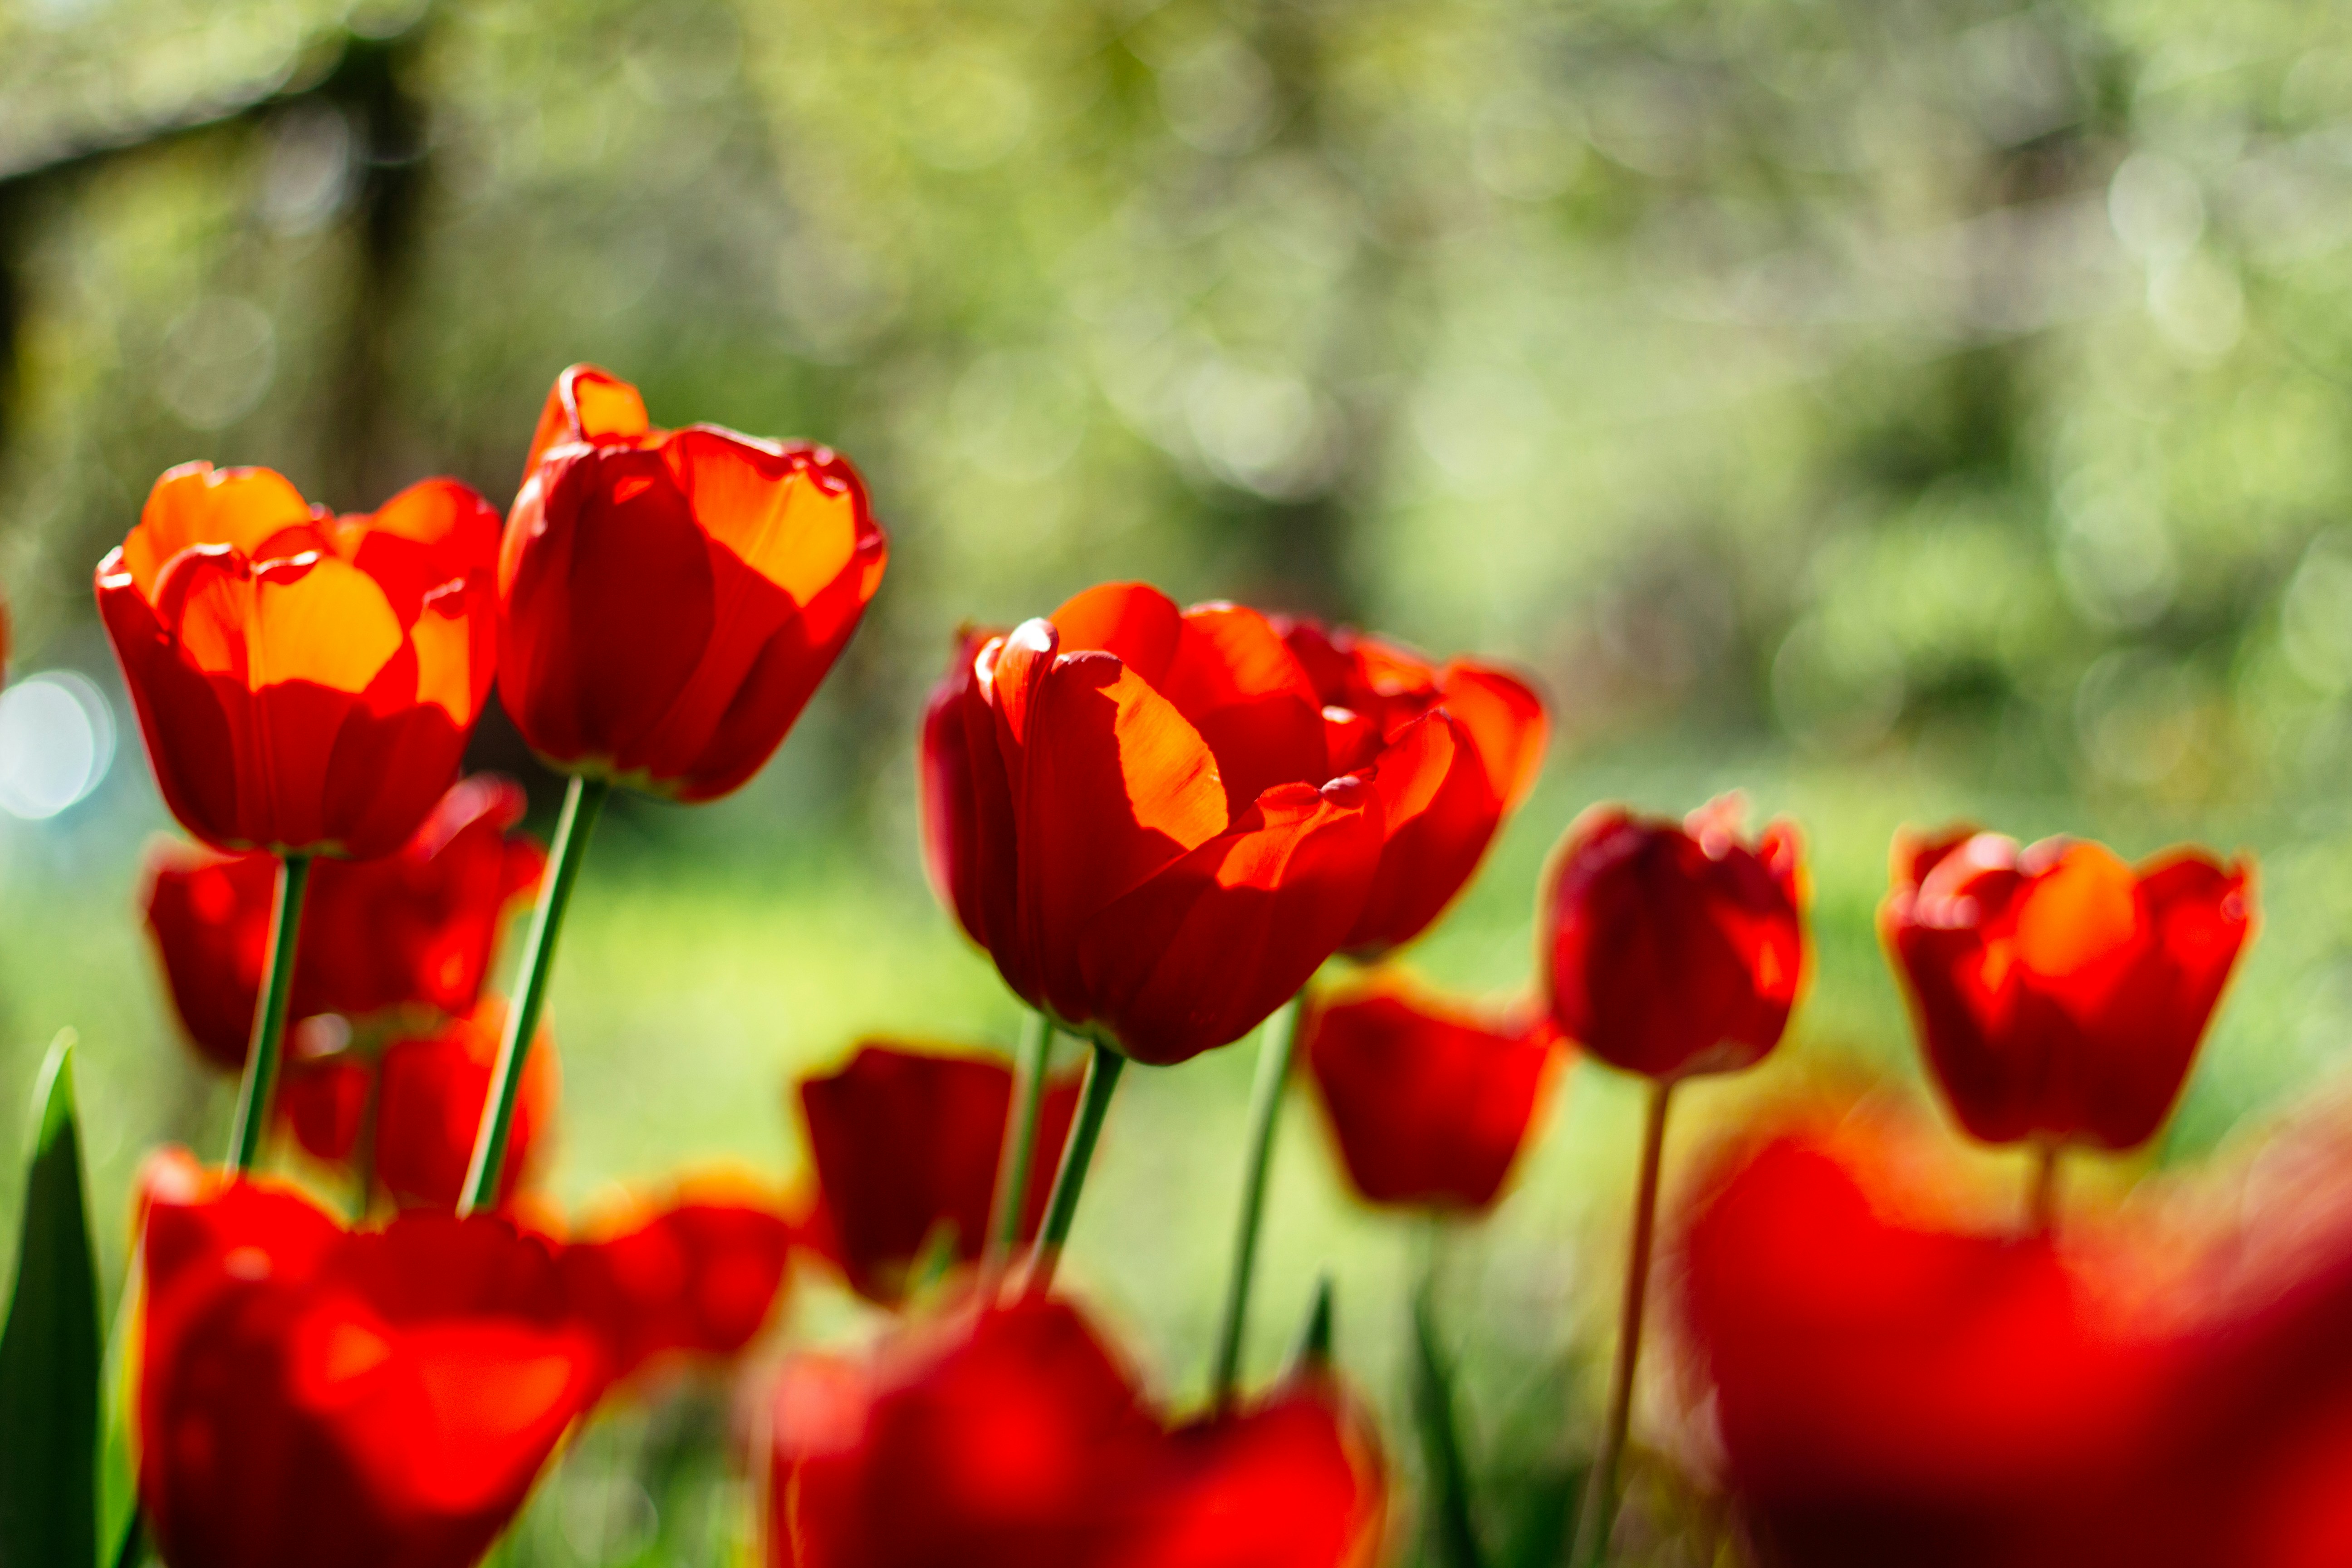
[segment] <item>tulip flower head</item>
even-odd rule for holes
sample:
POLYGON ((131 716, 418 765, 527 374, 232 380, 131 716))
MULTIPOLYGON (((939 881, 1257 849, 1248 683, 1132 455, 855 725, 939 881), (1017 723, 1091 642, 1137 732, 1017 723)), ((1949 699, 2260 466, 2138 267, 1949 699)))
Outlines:
POLYGON ((1559 1055, 1557 1027, 1542 1011, 1493 1020, 1388 983, 1376 983, 1337 997, 1315 1001, 1302 1024, 1307 1065, 1352 1184, 1365 1199, 1378 1205, 1475 1213, 1493 1206, 1528 1136, 1559 1055))
MULTIPOLYGON (((798 1094, 818 1183, 814 1229, 820 1247, 840 1265, 854 1289, 870 1300, 891 1306, 903 1299, 909 1270, 943 1226, 952 1231, 952 1256, 968 1264, 982 1255, 1013 1088, 1013 1074, 1001 1063, 972 1057, 909 1050, 869 1040, 837 1074, 803 1079, 798 1094)), ((1071 1074, 1046 1084, 1019 1232, 1024 1240, 1034 1239, 1078 1099, 1076 1077, 1071 1074)))
POLYGON ((392 853, 416 830, 448 784, 488 689, 496 651, 492 603, 498 518, 472 490, 447 479, 426 480, 400 493, 372 516, 340 517, 310 505, 278 473, 196 463, 171 469, 155 483, 138 524, 97 568, 97 601, 136 709, 163 798, 186 829, 215 848, 373 858, 392 853))
POLYGON ((1988 1142, 2087 1139, 2119 1151, 2146 1142, 2176 1103, 2202 1036, 2254 921, 2251 867, 2242 861, 2225 866, 2200 850, 2174 850, 2133 869, 2097 843, 2053 838, 2021 850, 2012 839, 1964 827, 1928 839, 1897 837, 1892 887, 1879 916, 1929 1062, 1954 1111, 1970 1133, 1988 1142))
POLYGON ((1752 1066, 1778 1045, 1800 985, 1805 963, 1800 841, 1794 825, 1775 820, 1752 845, 1738 837, 1739 802, 1727 796, 1693 813, 1685 824, 1637 817, 1615 806, 1596 807, 1575 823, 1556 851, 1539 906, 1538 952, 1555 1018, 1567 1037, 1612 1066, 1662 1081, 1752 1066))
POLYGON ((575 1312, 595 1326, 606 1347, 609 1373, 616 1380, 678 1360, 715 1361, 740 1354, 771 1317, 784 1286, 793 1227, 775 1200, 747 1183, 703 1183, 682 1192, 659 1208, 609 1215, 565 1248, 560 1263, 575 1312))
POLYGON ((856 626, 884 573, 887 544, 869 511, 863 482, 846 460, 824 447, 762 440, 707 425, 669 431, 652 427, 635 388, 591 365, 563 371, 549 398, 499 555, 499 694, 530 748, 558 770, 610 780, 683 801, 707 801, 740 788, 772 755, 856 626))
POLYGON ((1140 1398, 1133 1376, 1075 1308, 1033 1297, 1014 1305, 906 1327, 867 1362, 806 1354, 787 1363, 772 1399, 770 1562, 774 1568, 920 1568, 949 1562, 978 1568, 1361 1568, 1376 1559, 1386 1497, 1381 1460, 1365 1423, 1337 1391, 1318 1379, 1298 1380, 1260 1407, 1171 1431, 1140 1398))
MULTIPOLYGON (((495 775, 475 775, 452 786, 408 841, 391 856, 370 861, 326 861, 314 868, 305 903, 289 1012, 297 1020, 331 1012, 360 1023, 403 1009, 453 1016, 467 1012, 478 997, 503 924, 516 901, 536 887, 545 858, 535 841, 512 831, 525 807, 520 787, 495 775)), ((205 1058, 229 1071, 241 1068, 249 1042, 267 954, 277 875, 275 858, 263 853, 225 857, 164 840, 151 850, 144 907, 149 933, 163 963, 175 1008, 191 1039, 205 1058)))
POLYGON ((1385 801, 1426 801, 1443 791, 1457 760, 1457 721, 1437 708, 1398 728, 1394 742, 1371 740, 1368 722, 1327 712, 1322 694, 1274 622, 1248 608, 1215 603, 1184 610, 1146 585, 1100 585, 1003 636, 965 637, 927 710, 922 741, 927 849, 934 883, 967 933, 990 951, 1010 987, 1066 1027, 1150 1064, 1169 1064, 1241 1037, 1288 998, 1357 931, 1389 851, 1385 801))
POLYGON ((406 1217, 380 1231, 348 1232, 290 1190, 198 1172, 185 1157, 161 1164, 148 1184, 138 1409, 140 1498, 160 1554, 177 1568, 304 1568, 329 1563, 459 1568, 477 1563, 518 1510, 558 1440, 603 1391, 608 1358, 595 1333, 574 1314, 552 1246, 494 1215, 406 1217))
POLYGON ((1539 772, 1548 727, 1542 701, 1522 679, 1493 665, 1459 658, 1439 668, 1408 648, 1345 628, 1328 629, 1311 621, 1277 621, 1286 643, 1307 673, 1323 706, 1329 768, 1335 773, 1370 766, 1382 795, 1384 847, 1374 884, 1343 949, 1367 962, 1416 936, 1446 907, 1474 872, 1505 817, 1524 799, 1539 772))

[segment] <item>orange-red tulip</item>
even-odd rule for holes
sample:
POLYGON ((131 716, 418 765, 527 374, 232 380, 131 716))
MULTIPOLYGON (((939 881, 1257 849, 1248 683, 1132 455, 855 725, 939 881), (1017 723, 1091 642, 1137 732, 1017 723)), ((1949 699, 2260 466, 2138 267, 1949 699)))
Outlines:
POLYGON ((2200 850, 2173 850, 2134 869, 2097 843, 2052 838, 2022 850, 2010 838, 1961 827, 1929 839, 1896 838, 1892 889, 1880 914, 1881 931, 1896 961, 1928 1060, 1959 1121, 1977 1137, 2000 1143, 2032 1137, 2092 1139, 2112 1149, 2130 1148, 2149 1139, 2177 1100, 2203 1033, 2255 919, 2249 865, 2224 866, 2200 850))
MULTIPOLYGON (((304 909, 289 1015, 299 1020, 327 1012, 355 1019, 412 1005, 451 1016, 470 1010, 480 993, 501 927, 514 902, 536 885, 545 859, 535 841, 511 831, 525 805, 520 787, 495 775, 476 775, 453 785, 406 844, 392 856, 364 862, 325 861, 313 868, 304 909)), ((277 877, 276 858, 261 853, 226 857, 163 840, 150 851, 145 919, 183 1024, 202 1054, 226 1069, 240 1068, 247 1049, 266 960, 277 877)))
POLYGON ((1385 751, 1400 748, 1414 759, 1410 768, 1391 762, 1373 773, 1381 788, 1386 844, 1371 891, 1343 948, 1366 959, 1413 939, 1433 921, 1473 874, 1505 816, 1525 798, 1540 767, 1548 727, 1542 701, 1524 680, 1504 669, 1465 658, 1435 666, 1411 649, 1346 628, 1328 630, 1311 621, 1277 621, 1323 706, 1329 766, 1334 773, 1372 767, 1385 751))
POLYGON ((866 1362, 803 1354, 787 1364, 772 1399, 770 1560, 778 1568, 925 1568, 945 1562, 977 1568, 1350 1568, 1374 1561, 1386 1496, 1379 1451, 1354 1409, 1318 1379, 1299 1380, 1256 1409, 1171 1432, 1139 1394, 1133 1376, 1075 1308, 1033 1297, 1013 1306, 908 1326, 866 1362))
POLYGON ((1317 999, 1303 1022, 1306 1058, 1352 1184, 1366 1200, 1380 1205, 1475 1212, 1493 1205, 1528 1133, 1550 1068, 1557 1060, 1557 1027, 1540 1010, 1491 1017, 1378 980, 1338 996, 1317 999))
POLYGON ((990 951, 1011 989, 1067 1026, 1147 1063, 1169 1064, 1241 1037, 1296 992, 1354 930, 1382 860, 1384 773, 1401 769, 1434 789, 1449 759, 1415 744, 1391 745, 1360 765, 1333 766, 1320 696, 1273 624, 1254 610, 1221 604, 1183 610, 1149 586, 1109 584, 1002 637, 967 639, 931 701, 923 731, 927 847, 934 880, 968 934, 990 951))
MULTIPOLYGON (((910 1268, 942 1225, 952 1228, 952 1255, 966 1263, 979 1259, 984 1248, 1013 1085, 1011 1069, 993 1060, 863 1042, 847 1065, 835 1074, 801 1080, 799 1098, 817 1179, 814 1237, 861 1295, 887 1306, 902 1299, 910 1268)), ((1076 1075, 1066 1075, 1046 1085, 1021 1220, 1023 1239, 1034 1239, 1076 1104, 1076 1075)))
POLYGON ((1604 1062, 1659 1080, 1746 1068, 1770 1052, 1782 1035, 1805 965, 1799 839, 1793 825, 1775 821, 1752 846, 1738 837, 1738 803, 1728 797, 1691 815, 1685 825, 1633 816, 1617 806, 1596 807, 1577 821, 1556 851, 1539 906, 1538 952, 1555 1018, 1565 1035, 1604 1062))
POLYGON ((472 490, 447 479, 426 480, 400 493, 373 515, 339 517, 308 504, 284 478, 266 468, 215 469, 201 461, 169 470, 153 486, 139 523, 97 568, 97 603, 124 673, 164 801, 189 832, 217 848, 333 853, 363 859, 391 853, 414 833, 448 784, 488 689, 495 656, 492 570, 498 545, 498 518, 472 490))
MULTIPOLYGON (((315 1061, 304 1059, 299 1040, 290 1056, 277 1105, 307 1152, 331 1163, 346 1163, 359 1153, 372 1069, 378 1073, 372 1151, 377 1184, 400 1208, 454 1209, 459 1195, 480 1121, 505 1015, 504 1001, 492 997, 428 1035, 397 1039, 386 1046, 373 1069, 349 1050, 315 1061)), ((507 1203, 520 1190, 548 1140, 561 1088, 554 1042, 542 1025, 527 1059, 496 1200, 507 1203)))
POLYGON ((516 1511, 559 1439, 604 1387, 606 1355, 572 1311, 551 1246, 495 1215, 405 1217, 382 1231, 348 1232, 293 1192, 199 1172, 185 1159, 163 1163, 148 1185, 138 1415, 139 1491, 157 1548, 175 1568, 309 1568, 327 1563, 381 1568, 461 1568, 477 1562, 516 1511))
POLYGON ((887 546, 848 461, 824 447, 762 440, 707 425, 669 431, 653 428, 635 388, 591 365, 563 371, 551 394, 499 554, 499 695, 525 740, 551 765, 688 801, 711 800, 741 786, 773 752, 856 626, 884 573, 887 546))

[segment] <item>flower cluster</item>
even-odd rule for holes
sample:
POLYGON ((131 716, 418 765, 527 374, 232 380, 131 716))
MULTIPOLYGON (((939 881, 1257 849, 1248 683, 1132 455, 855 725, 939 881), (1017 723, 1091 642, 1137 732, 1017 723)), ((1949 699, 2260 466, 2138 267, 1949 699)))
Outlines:
MULTIPOLYGON (((346 1563, 461 1568, 489 1552, 569 1431, 680 1361, 739 1362, 809 1269, 862 1299, 863 1344, 787 1350, 745 1379, 766 1560, 776 1568, 1016 1564, 1072 1568, 1366 1568, 1389 1541, 1391 1471, 1372 1422, 1334 1367, 1328 1289, 1288 1372, 1245 1387, 1249 1303, 1277 1120, 1297 1053, 1348 1181, 1368 1203, 1459 1227, 1494 1207, 1523 1167, 1572 1053, 1639 1081, 1648 1105, 1609 1398, 1574 1523, 1579 1565, 1610 1554, 1656 1237, 1670 1102, 1690 1079, 1753 1068, 1782 1043, 1811 965, 1802 837, 1785 820, 1748 836, 1737 795, 1674 820, 1598 805, 1562 836, 1535 900, 1535 963, 1517 995, 1495 1003, 1438 993, 1389 963, 1453 903, 1537 780, 1549 721, 1530 683, 1496 665, 1224 602, 1182 607, 1150 585, 1104 584, 1007 631, 961 631, 919 729, 924 850, 940 900, 1029 1012, 1016 1053, 875 1039, 795 1086, 812 1168, 797 1199, 689 1181, 664 1202, 573 1226, 532 1179, 556 1117, 559 1069, 543 1008, 567 902, 611 789, 702 803, 740 787, 781 745, 877 592, 888 552, 856 471, 830 449, 652 422, 636 388, 593 366, 557 378, 506 520, 454 480, 425 480, 367 516, 331 515, 268 469, 172 469, 96 587, 165 803, 194 838, 150 851, 145 921, 189 1042, 241 1085, 226 1165, 158 1155, 140 1190, 134 1429, 143 1526, 173 1568, 346 1563), (1155 1395, 1101 1315, 1055 1291, 1055 1270, 1122 1071, 1177 1065, 1263 1030, 1232 1262, 1204 1403, 1183 1409, 1155 1395), (525 837, 520 787, 458 767, 492 689, 531 750, 570 781, 550 843, 525 837), (532 914, 505 994, 490 984, 523 904, 532 914), (325 1179, 356 1189, 348 1221, 305 1193, 325 1179), (273 1127, 292 1176, 260 1174, 273 1127)), ((2214 1247, 2211 1321, 2149 1309, 2148 1261, 2070 1252, 2055 1237, 2055 1169, 2068 1145, 2137 1148, 2168 1115, 2254 921, 2251 868, 2180 849, 2135 869, 2095 843, 2014 841, 1966 826, 1898 840, 1881 927, 1936 1082, 1969 1134, 2036 1152, 2029 1234, 1981 1235, 1918 1205, 1851 1140, 1769 1141, 1717 1165, 1686 1224, 1678 1300, 1757 1549, 1775 1563, 2086 1562, 2127 1538, 2135 1563, 2287 1562, 2347 1517, 2252 1410, 2341 1433, 2347 1402, 2294 1377, 2347 1297, 2352 1225, 2316 1271, 2290 1248, 2214 1247)), ((1466 1515, 1449 1551, 1477 1559, 1466 1515)))

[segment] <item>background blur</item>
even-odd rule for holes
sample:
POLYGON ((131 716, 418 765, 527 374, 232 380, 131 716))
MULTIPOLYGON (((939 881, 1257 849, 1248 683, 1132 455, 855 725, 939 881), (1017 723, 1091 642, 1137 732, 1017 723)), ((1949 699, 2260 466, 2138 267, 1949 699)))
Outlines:
MULTIPOLYGON (((2352 1026, 2352 11, 2294 0, 1001 0, 996 5, 495 0, 439 9, 329 0, 8 0, 0 6, 0 577, 16 616, 16 688, 0 704, 0 1098, 16 1104, 48 1037, 75 1026, 109 1279, 122 1268, 122 1194, 150 1144, 221 1140, 230 1097, 178 1043, 131 908, 139 849, 166 825, 90 604, 89 573, 167 464, 262 462, 344 510, 446 470, 505 503, 553 374, 588 358, 641 384, 656 417, 831 441, 859 463, 893 538, 892 568, 865 628, 778 760, 739 797, 689 812, 632 800, 606 817, 567 932, 552 998, 566 1084, 553 1188, 568 1205, 719 1156, 789 1179, 803 1160, 788 1082, 871 1031, 1009 1043, 1016 1011, 923 887, 914 825, 914 719, 960 621, 1013 622, 1105 577, 1344 617, 1428 647, 1519 660, 1548 688, 1559 728, 1544 782, 1464 902, 1407 960, 1433 981, 1502 996, 1524 985, 1538 863, 1573 813, 1602 796, 1677 813, 1729 786, 1805 826, 1816 876, 1817 973, 1787 1047, 1765 1070, 1687 1094, 1676 1154, 1811 1084, 1927 1100, 1871 923, 1894 828, 1969 816, 2022 837, 2078 831, 2139 856, 2184 837, 2259 855, 2265 922, 2156 1162, 2227 1154, 2282 1105, 2330 1090, 2352 1026)), ((1591 1365, 1614 1294, 1637 1111, 1627 1086, 1579 1068, 1502 1212, 1437 1244, 1473 1455, 1506 1516, 1589 1443, 1591 1365)), ((1178 1396, 1202 1378, 1233 1205, 1252 1047, 1130 1078, 1080 1220, 1068 1270, 1178 1396)), ((1279 1152, 1253 1364, 1272 1367, 1320 1268, 1338 1273, 1340 1351, 1411 1471, 1402 1286, 1422 1237, 1349 1204, 1304 1098, 1279 1152)), ((677 1532, 730 1529, 724 1490, 676 1492, 656 1471, 710 1436, 704 1415, 625 1416, 587 1440, 533 1510, 517 1562, 707 1561, 677 1532)), ((19 1117, 0 1113, 0 1231, 13 1227, 19 1117)), ((529 768, 495 714, 476 761, 529 768)), ((2137 1176, 2078 1160, 2083 1202, 2137 1176)), ((814 1333, 850 1321, 819 1288, 799 1309, 814 1333)))

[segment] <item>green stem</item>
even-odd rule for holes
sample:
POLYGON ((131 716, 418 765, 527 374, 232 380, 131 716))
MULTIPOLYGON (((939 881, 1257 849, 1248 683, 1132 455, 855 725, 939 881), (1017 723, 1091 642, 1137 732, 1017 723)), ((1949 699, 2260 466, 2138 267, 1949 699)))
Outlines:
POLYGON ((145 1557, 145 1535, 143 1508, 135 1500, 113 1560, 114 1568, 135 1568, 145 1557))
POLYGON ((551 864, 535 910, 484 1110, 457 1212, 463 1215, 493 1203, 520 1090, 528 1043, 534 1037, 544 1001, 557 936, 595 823, 611 788, 609 782, 575 775, 571 778, 551 852, 551 864))
POLYGON ((1630 1408, 1642 1332, 1654 1238, 1666 1118, 1672 1082, 1654 1083, 1651 1091, 1616 1358, 1602 1441, 1588 1480, 1571 1563, 1593 1568, 1605 1560, 1618 1502, 1617 1478, 1630 1423, 1630 1408))
POLYGON ((1253 1094, 1242 1197, 1228 1283, 1213 1358, 1210 1392, 1213 1409, 1221 1414, 1230 1407, 1235 1390, 1252 1287, 1274 1137, 1295 1047, 1299 1004, 1296 996, 1271 1016, 1262 1038, 1253 1094))
POLYGON ((299 924, 311 861, 310 854, 298 852, 283 855, 275 896, 271 935, 265 972, 265 982, 243 1076, 230 1141, 229 1165, 237 1173, 250 1172, 257 1162, 278 1072, 299 940, 299 924))
POLYGON ((1027 1292, 1039 1295, 1049 1289, 1069 1232, 1097 1142, 1127 1058, 1112 1048, 1097 1041, 1092 1047, 1081 1091, 1080 1104, 1051 1190, 1026 1286, 1027 1292))
POLYGON ((2037 1237, 2050 1237, 2055 1235, 2058 1218, 2059 1168, 2063 1143, 2056 1138, 2045 1138, 2035 1143, 2027 1212, 2028 1235, 2037 1237))
POLYGON ((1042 1010, 1028 1015, 1016 1049, 1013 1081, 987 1239, 985 1271, 990 1280, 998 1278, 1018 1240, 1031 1179, 1052 1038, 1052 1026, 1042 1010))

